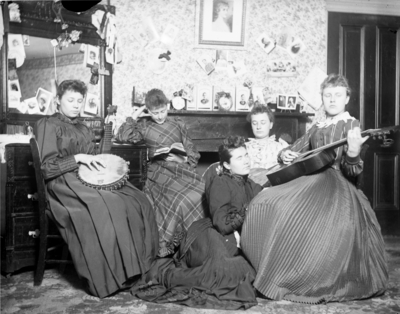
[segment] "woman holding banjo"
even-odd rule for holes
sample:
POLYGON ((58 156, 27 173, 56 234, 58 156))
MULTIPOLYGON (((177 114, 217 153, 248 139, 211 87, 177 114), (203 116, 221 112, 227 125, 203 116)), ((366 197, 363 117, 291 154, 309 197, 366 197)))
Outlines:
POLYGON ((41 155, 42 169, 47 185, 47 189, 51 212, 62 236, 69 248, 77 272, 84 281, 90 294, 99 297, 105 297, 121 289, 129 288, 139 276, 148 270, 158 251, 158 232, 151 204, 143 193, 128 182, 119 190, 108 190, 96 189, 82 183, 75 172, 83 165, 94 171, 99 171, 108 167, 101 155, 94 155, 95 147, 94 132, 78 119, 87 91, 85 84, 78 80, 65 80, 58 86, 57 94, 58 112, 51 116, 40 119, 35 126, 35 134, 41 155))
POLYGON ((362 172, 364 163, 360 158, 361 145, 369 138, 361 138, 359 121, 350 116, 345 109, 350 97, 350 89, 346 78, 340 75, 330 74, 321 85, 323 105, 326 112, 326 120, 314 126, 301 138, 280 153, 279 158, 282 163, 289 164, 301 153, 347 138, 347 145, 338 147, 334 151, 333 162, 324 170, 311 175, 306 175, 283 184, 266 189, 257 195, 251 202, 243 225, 241 243, 243 251, 258 273, 254 283, 255 288, 268 298, 276 300, 284 299, 297 302, 314 303, 360 299, 384 293, 387 284, 388 272, 385 257, 384 244, 379 224, 367 198, 350 180, 362 172))

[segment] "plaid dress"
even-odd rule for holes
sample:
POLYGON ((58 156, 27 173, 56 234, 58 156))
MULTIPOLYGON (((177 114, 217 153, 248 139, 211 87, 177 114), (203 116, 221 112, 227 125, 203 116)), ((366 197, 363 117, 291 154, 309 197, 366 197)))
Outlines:
POLYGON ((152 121, 145 120, 144 123, 139 123, 138 128, 142 133, 148 148, 149 160, 147 179, 144 190, 149 199, 152 201, 159 232, 159 256, 163 257, 174 252, 187 230, 193 222, 206 216, 207 205, 205 195, 205 188, 204 183, 196 172, 196 168, 200 155, 189 137, 185 123, 178 118, 167 118, 163 124, 158 124, 152 121), (154 151, 162 147, 168 147, 177 142, 182 143, 188 155, 188 159, 187 163, 180 163, 167 161, 154 158, 154 151))

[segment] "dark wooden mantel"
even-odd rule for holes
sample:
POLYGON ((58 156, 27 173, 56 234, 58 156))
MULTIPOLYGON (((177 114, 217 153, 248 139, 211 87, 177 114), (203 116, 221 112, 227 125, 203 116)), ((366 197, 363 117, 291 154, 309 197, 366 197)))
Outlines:
MULTIPOLYGON (((190 135, 199 152, 216 152, 223 139, 230 135, 238 135, 246 137, 254 137, 250 123, 246 119, 248 112, 232 112, 188 111, 179 111, 169 110, 169 116, 174 117, 180 117, 186 124, 190 135)), ((275 134, 280 136, 288 142, 291 143, 304 134, 306 130, 306 123, 310 121, 309 117, 315 115, 306 113, 293 113, 275 112, 275 122, 270 134, 275 134)))

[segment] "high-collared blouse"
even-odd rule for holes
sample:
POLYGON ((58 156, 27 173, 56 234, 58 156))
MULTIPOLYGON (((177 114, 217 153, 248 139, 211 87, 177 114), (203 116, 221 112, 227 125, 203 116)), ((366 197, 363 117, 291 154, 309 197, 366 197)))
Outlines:
POLYGON ((174 142, 182 143, 188 156, 188 162, 191 167, 196 167, 200 156, 188 133, 185 123, 180 118, 176 117, 173 118, 167 117, 164 123, 158 124, 151 120, 139 120, 139 122, 133 122, 137 123, 138 129, 143 135, 148 151, 150 160, 154 156, 154 152, 158 149, 164 147, 170 147, 174 142))
POLYGON ((288 143, 281 139, 277 141, 275 135, 274 135, 264 139, 259 139, 249 138, 249 140, 246 144, 247 150, 250 158, 251 164, 251 168, 262 168, 267 169, 277 164, 278 162, 278 155, 280 151, 288 146, 288 143))
MULTIPOLYGON (((305 135, 297 140, 290 146, 284 149, 279 155, 279 161, 282 162, 281 156, 284 150, 290 149, 295 152, 303 153, 331 143, 339 141, 347 138, 348 131, 356 127, 360 127, 360 122, 352 117, 344 120, 340 119, 336 119, 334 123, 326 124, 319 124, 313 125, 305 135)), ((361 156, 351 157, 346 155, 348 147, 346 144, 335 149, 336 156, 335 161, 331 166, 333 168, 337 170, 341 170, 346 177, 354 177, 360 174, 363 170, 363 162, 360 157, 361 156)))

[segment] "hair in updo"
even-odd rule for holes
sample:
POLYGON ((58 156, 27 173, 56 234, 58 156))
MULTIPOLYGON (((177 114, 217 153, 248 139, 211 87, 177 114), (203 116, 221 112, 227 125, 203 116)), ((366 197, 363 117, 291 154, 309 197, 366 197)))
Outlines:
POLYGON ((86 96, 87 90, 86 84, 79 80, 66 80, 61 82, 57 89, 57 97, 61 99, 63 95, 64 97, 65 92, 70 91, 74 92, 79 93, 84 97, 86 96))
POLYGON ((328 76, 322 83, 320 87, 321 95, 326 87, 345 87, 346 89, 347 96, 351 96, 351 89, 348 82, 347 78, 340 74, 331 73, 328 76))
POLYGON ((252 109, 249 113, 246 118, 247 121, 251 123, 252 121, 251 119, 253 115, 261 114, 266 113, 271 123, 274 123, 275 117, 274 118, 274 114, 272 111, 267 105, 257 104, 258 105, 254 105, 252 109))
POLYGON ((242 147, 246 147, 245 144, 245 140, 243 137, 239 136, 229 136, 223 140, 223 144, 219 146, 219 149, 220 165, 223 166, 223 163, 226 162, 229 164, 232 156, 230 152, 235 149, 242 147))
POLYGON ((158 89, 151 89, 147 94, 145 98, 145 104, 148 110, 155 110, 160 108, 168 104, 168 100, 163 91, 162 91, 158 89))

